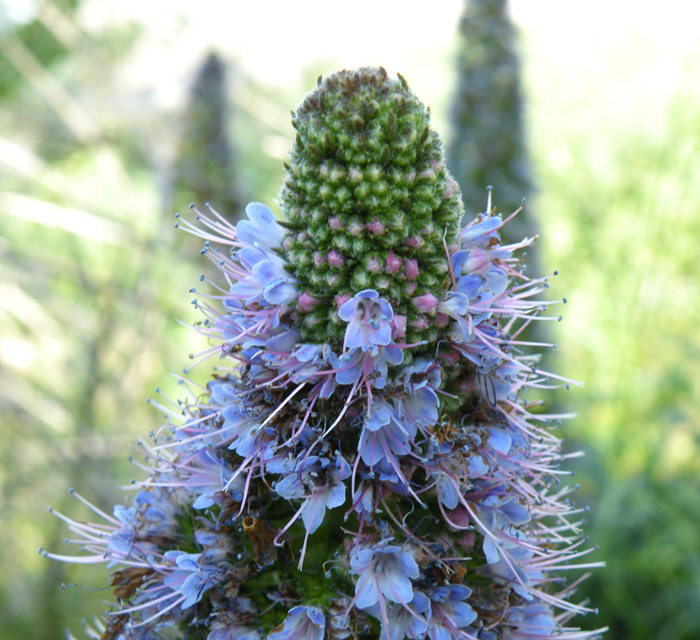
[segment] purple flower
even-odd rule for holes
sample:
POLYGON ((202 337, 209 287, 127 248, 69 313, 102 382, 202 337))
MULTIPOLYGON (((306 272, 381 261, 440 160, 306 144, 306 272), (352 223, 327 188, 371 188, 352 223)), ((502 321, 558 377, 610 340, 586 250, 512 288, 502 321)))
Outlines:
POLYGON ((489 404, 493 407, 499 401, 517 399, 518 393, 523 385, 523 381, 521 377, 522 366, 512 361, 505 361, 497 366, 488 368, 482 365, 478 369, 476 379, 477 387, 481 396, 486 399, 489 404))
POLYGON ((359 515, 367 518, 371 520, 374 506, 374 480, 369 478, 368 474, 362 472, 362 479, 355 488, 355 492, 352 497, 353 499, 353 510, 359 515))
POLYGON ((221 411, 221 416, 223 420, 219 433, 222 442, 229 443, 228 448, 235 451, 239 456, 246 457, 254 454, 261 460, 267 460, 272 457, 274 444, 274 429, 268 426, 260 428, 265 418, 260 413, 260 408, 255 406, 247 406, 241 401, 242 406, 230 405, 221 411))
POLYGON ((508 454, 513 444, 513 437, 507 430, 494 427, 488 428, 488 439, 487 443, 488 447, 502 454, 508 454))
POLYGON ((497 229, 501 226, 502 222, 501 215, 495 216, 486 216, 480 219, 475 219, 473 223, 465 227, 460 234, 459 239, 461 246, 465 248, 485 248, 494 245, 499 245, 497 229))
POLYGON ((448 298, 440 303, 439 310, 454 318, 457 322, 458 327, 455 332, 456 339, 461 334, 460 342, 468 342, 473 339, 472 326, 477 325, 492 316, 491 301, 505 292, 508 285, 508 276, 506 268, 500 263, 510 257, 511 251, 500 246, 496 229, 502 224, 500 216, 488 217, 467 227, 460 235, 460 243, 462 248, 451 255, 452 268, 456 278, 457 292, 452 292, 448 298), (464 296, 468 302, 467 306, 457 295, 464 296))
POLYGON ((474 265, 471 259, 471 252, 462 250, 453 254, 451 258, 454 272, 457 279, 457 291, 467 296, 471 304, 489 300, 501 294, 506 290, 508 281, 504 268, 487 261, 486 266, 477 273, 471 271, 474 265))
POLYGON ((383 298, 379 298, 379 293, 371 288, 359 292, 339 308, 338 314, 341 319, 348 323, 345 334, 344 349, 359 348, 367 352, 377 346, 385 346, 391 344, 391 325, 394 315, 391 305, 383 298))
POLYGON ((282 332, 291 330, 288 324, 281 322, 281 306, 263 307, 256 303, 252 310, 244 309, 240 300, 228 298, 225 302, 226 315, 213 316, 213 322, 209 333, 212 338, 223 340, 227 346, 240 345, 247 351, 246 356, 252 358, 256 352, 255 347, 265 346, 270 339, 282 332))
MULTIPOLYGON (((488 572, 509 585, 517 594, 530 601, 537 595, 533 588, 544 580, 544 573, 536 566, 530 565, 535 553, 529 548, 520 545, 531 545, 532 543, 521 531, 515 530, 509 542, 504 542, 499 546, 500 554, 496 562, 488 565, 488 572)), ((486 551, 486 542, 483 547, 486 551)))
POLYGON ((462 467, 464 461, 460 458, 448 458, 441 461, 438 465, 435 471, 431 472, 431 476, 435 481, 435 485, 438 498, 443 505, 449 509, 455 509, 459 502, 460 494, 460 483, 457 475, 462 467))
POLYGON ((474 320, 469 313, 469 297, 464 293, 457 291, 449 291, 440 303, 438 307, 439 312, 448 316, 455 320, 451 329, 451 336, 453 341, 467 343, 474 339, 474 320))
POLYGON ((325 628, 325 618, 321 609, 315 607, 303 606, 297 606, 290 610, 283 624, 274 629, 268 636, 268 640, 322 640, 325 628))
POLYGON ((268 366, 276 370, 279 375, 285 376, 294 383, 299 384, 309 380, 319 383, 319 394, 321 398, 329 398, 335 387, 334 377, 320 373, 329 369, 332 363, 337 363, 338 359, 327 344, 320 345, 308 344, 298 344, 299 336, 295 335, 294 341, 288 345, 284 345, 268 340, 267 349, 261 356, 268 366))
POLYGON ((376 547, 368 546, 354 549, 350 557, 351 571, 359 576, 355 591, 355 597, 356 605, 360 608, 366 608, 374 605, 384 598, 396 603, 404 605, 412 601, 414 596, 412 580, 418 578, 419 572, 418 566, 414 558, 398 546, 382 543, 376 547))
POLYGON ((215 378, 208 383, 207 387, 210 392, 212 402, 220 407, 226 406, 234 403, 237 397, 236 387, 235 387, 234 383, 227 379, 215 378))
POLYGON ((169 420, 146 446, 148 475, 131 506, 115 508, 114 517, 82 500, 107 523, 90 524, 63 517, 80 539, 80 562, 122 565, 112 576, 115 600, 109 627, 89 635, 150 640, 163 635, 228 640, 312 640, 336 640, 373 635, 382 640, 465 640, 589 638, 596 633, 561 628, 560 623, 588 609, 564 600, 573 590, 556 586, 558 570, 596 566, 571 562, 587 553, 577 527, 578 511, 565 499, 570 489, 548 490, 561 458, 560 443, 547 425, 559 416, 530 411, 536 403, 522 390, 550 387, 535 355, 522 354, 522 331, 551 302, 536 299, 547 286, 545 278, 532 279, 519 272, 522 262, 511 253, 532 241, 500 246, 500 216, 482 215, 461 231, 458 188, 446 171, 425 113, 409 96, 404 82, 388 81, 386 73, 366 69, 322 84, 294 118, 299 136, 281 198, 288 218, 280 224, 267 206, 252 202, 236 226, 215 211, 181 227, 205 240, 203 253, 222 272, 220 280, 193 302, 205 318, 194 326, 210 343, 191 359, 193 368, 209 358, 219 360, 209 383, 182 380, 187 391, 183 400, 156 403, 169 420))

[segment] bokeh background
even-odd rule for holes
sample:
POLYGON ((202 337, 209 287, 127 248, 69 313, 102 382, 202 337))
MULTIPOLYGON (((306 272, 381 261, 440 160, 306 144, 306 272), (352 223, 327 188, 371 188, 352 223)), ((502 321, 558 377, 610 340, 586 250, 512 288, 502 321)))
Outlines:
POLYGON ((282 1, 1 0, 0 15, 0 636, 5 639, 59 639, 67 626, 80 635, 80 620, 105 610, 107 571, 52 562, 36 554, 39 546, 61 553, 66 528, 46 507, 88 519, 88 511, 66 492, 71 486, 106 511, 122 499, 118 488, 141 474, 128 460, 135 443, 163 420, 145 397, 178 397, 177 375, 202 342, 182 324, 196 321, 189 292, 206 266, 197 254, 200 243, 173 228, 173 212, 207 200, 235 220, 251 198, 274 204, 293 134, 288 115, 322 73, 371 63, 402 74, 432 110, 434 126, 447 141, 448 160, 464 191, 468 213, 484 209, 486 184, 494 184, 494 201, 506 214, 525 196, 529 201, 517 232, 541 235, 527 261, 533 273, 560 272, 551 282, 553 297, 566 297, 562 322, 542 325, 541 336, 559 345, 548 365, 586 385, 554 396, 551 402, 578 415, 560 428, 568 449, 587 454, 572 462, 580 488, 577 501, 590 506, 586 527, 608 568, 597 571, 578 592, 601 610, 583 626, 610 626, 610 640, 700 639, 700 330, 700 8, 690 2, 636 3, 619 0, 437 0, 428 4, 400 0, 282 1))

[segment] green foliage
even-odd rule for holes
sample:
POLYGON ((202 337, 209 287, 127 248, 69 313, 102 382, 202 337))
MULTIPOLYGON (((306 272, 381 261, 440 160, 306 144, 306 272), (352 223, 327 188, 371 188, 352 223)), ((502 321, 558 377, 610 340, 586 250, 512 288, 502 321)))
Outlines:
POLYGON ((611 638, 632 638, 642 640, 655 638, 696 639, 700 631, 698 616, 700 609, 700 556, 698 552, 698 532, 700 528, 700 482, 696 475, 679 475, 671 479, 660 479, 650 474, 630 477, 605 489, 601 500, 595 507, 595 517, 589 525, 590 535, 600 546, 608 567, 591 577, 583 590, 600 605, 600 614, 595 620, 595 625, 609 625, 611 638))
POLYGON ((697 562, 700 420, 700 338, 694 328, 700 323, 700 289, 694 274, 700 231, 696 169, 700 161, 700 109, 697 97, 691 94, 674 97, 654 134, 632 126, 613 135, 602 125, 601 130, 579 134, 562 128, 550 132, 551 138, 564 137, 576 161, 546 162, 546 141, 537 149, 552 238, 547 245, 551 260, 562 271, 557 287, 572 292, 558 341, 567 357, 571 375, 586 381, 586 388, 561 400, 578 408, 578 419, 567 426, 568 435, 593 452, 579 482, 591 499, 591 539, 601 547, 600 557, 609 565, 582 586, 580 595, 589 597, 601 611, 599 618, 584 621, 592 627, 604 623, 611 627, 611 637, 688 639, 700 637, 700 568, 697 562), (606 140, 603 156, 594 141, 606 140))
MULTIPOLYGON (((30 52, 43 67, 48 67, 59 62, 70 52, 41 21, 35 19, 20 28, 13 34, 7 36, 15 39, 22 45, 27 46, 30 52)), ((0 98, 7 99, 23 85, 23 75, 12 63, 9 57, 11 52, 0 50, 0 98)))

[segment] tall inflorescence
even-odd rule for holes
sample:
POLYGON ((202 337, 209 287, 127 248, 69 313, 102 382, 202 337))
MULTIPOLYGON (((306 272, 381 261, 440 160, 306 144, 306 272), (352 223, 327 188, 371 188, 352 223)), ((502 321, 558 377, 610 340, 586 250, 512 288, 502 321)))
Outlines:
POLYGON ((583 603, 572 602, 575 584, 567 586, 559 575, 568 569, 598 566, 578 559, 590 553, 579 528, 581 511, 569 503, 559 440, 551 432, 558 417, 535 412, 538 404, 521 392, 568 382, 541 370, 518 334, 550 304, 538 298, 548 283, 523 276, 515 252, 531 241, 502 246, 498 234, 505 221, 490 206, 462 229, 459 191, 444 167, 439 137, 429 129, 428 113, 402 80, 389 78, 383 68, 333 73, 302 103, 293 119, 298 132, 281 198, 286 219, 280 221, 260 202, 247 205, 246 218, 234 226, 213 210, 177 225, 206 240, 202 252, 222 271, 213 293, 198 293, 194 304, 205 316, 196 328, 213 344, 194 361, 219 360, 205 387, 185 382, 188 400, 155 402, 170 418, 146 450, 148 477, 138 485, 131 504, 115 506, 112 517, 93 507, 105 522, 90 525, 62 516, 83 542, 82 562, 110 562, 115 599, 108 614, 88 632, 105 640, 180 638, 215 640, 423 639, 510 640, 595 637, 568 624, 572 617, 592 611, 583 603))
MULTIPOLYGON (((469 213, 477 212, 484 189, 489 185, 497 186, 499 206, 508 212, 518 207, 524 197, 530 197, 534 191, 528 154, 524 119, 525 105, 523 96, 517 31, 509 14, 508 0, 464 0, 464 8, 457 32, 456 79, 450 106, 450 133, 446 153, 447 166, 460 186, 469 213)), ((501 230, 501 241, 505 243, 516 242, 526 236, 532 237, 539 232, 539 224, 534 212, 530 207, 501 230)), ((541 254, 536 246, 527 250, 527 274, 540 273, 541 254)), ((549 340, 548 327, 540 324, 527 328, 523 337, 542 342, 549 340)))
POLYGON ((176 159, 172 170, 174 198, 179 199, 205 199, 215 193, 216 206, 238 216, 244 202, 240 193, 242 185, 239 184, 237 167, 239 160, 229 135, 232 108, 228 90, 230 72, 226 63, 218 53, 210 52, 196 71, 188 97, 188 104, 181 117, 180 136, 176 159))
MULTIPOLYGON (((451 101, 449 142, 446 153, 447 164, 461 188, 468 212, 477 211, 480 195, 488 184, 497 187, 500 206, 509 211, 517 207, 524 197, 530 197, 534 191, 526 141, 524 121, 524 107, 517 33, 509 14, 508 0, 465 0, 457 35, 456 84, 451 101)), ((538 232, 538 223, 531 210, 513 220, 502 236, 515 241, 538 232)), ((529 267, 537 267, 530 256, 529 267)))

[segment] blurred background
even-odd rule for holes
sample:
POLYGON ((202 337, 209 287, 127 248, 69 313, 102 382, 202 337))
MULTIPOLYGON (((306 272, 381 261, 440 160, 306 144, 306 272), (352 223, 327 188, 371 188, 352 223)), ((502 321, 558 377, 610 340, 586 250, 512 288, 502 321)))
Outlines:
POLYGON ((559 344, 548 365, 586 385, 555 396, 553 403, 578 415, 560 429, 568 449, 587 453, 575 462, 579 504, 590 505, 586 528, 606 564, 578 592, 601 610, 583 626, 610 626, 610 640, 700 639, 700 201, 700 7, 682 0, 666 0, 663 4, 600 0, 438 0, 419 9, 402 0, 221 2, 172 0, 167 3, 103 0, 0 0, 0 564, 0 636, 4 639, 60 639, 66 626, 80 634, 80 620, 105 610, 107 571, 47 561, 35 552, 39 546, 62 553, 66 527, 46 510, 48 505, 79 518, 91 516, 67 491, 70 486, 108 512, 122 497, 118 488, 141 473, 127 461, 137 438, 158 427, 162 418, 145 400, 158 384, 163 395, 179 397, 176 377, 202 342, 179 321, 195 322, 188 291, 206 268, 197 253, 201 243, 173 229, 173 212, 208 201, 235 221, 251 198, 274 206, 292 136, 289 113, 324 72, 371 63, 402 74, 433 113, 433 124, 446 140, 448 164, 462 186, 468 215, 484 209, 486 184, 495 186, 494 201, 505 214, 528 198, 513 235, 542 233, 527 261, 532 274, 560 271, 551 281, 553 298, 567 297, 563 322, 545 325, 541 335, 559 344), (61 590, 61 583, 85 585, 61 590))

